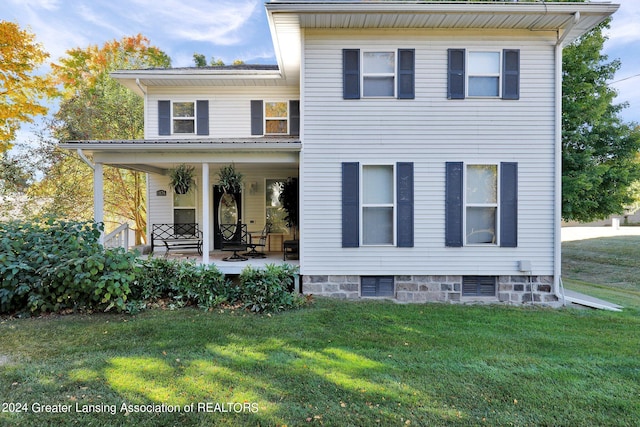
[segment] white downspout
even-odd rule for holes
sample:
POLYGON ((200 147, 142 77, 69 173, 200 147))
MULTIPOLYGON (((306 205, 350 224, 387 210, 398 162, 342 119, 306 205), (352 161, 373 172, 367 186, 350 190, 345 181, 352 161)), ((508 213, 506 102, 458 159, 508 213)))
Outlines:
POLYGON ((558 299, 562 302, 562 305, 566 305, 561 277, 562 272, 561 263, 562 259, 561 248, 562 192, 562 74, 563 70, 562 65, 563 43, 570 31, 580 21, 580 13, 576 12, 573 19, 560 35, 559 32, 555 48, 555 155, 554 168, 555 172, 554 193, 555 200, 554 209, 554 293, 558 299))
POLYGON ((95 166, 86 156, 82 150, 83 149, 78 148, 77 151, 77 153, 82 160, 93 170, 95 171, 95 166))

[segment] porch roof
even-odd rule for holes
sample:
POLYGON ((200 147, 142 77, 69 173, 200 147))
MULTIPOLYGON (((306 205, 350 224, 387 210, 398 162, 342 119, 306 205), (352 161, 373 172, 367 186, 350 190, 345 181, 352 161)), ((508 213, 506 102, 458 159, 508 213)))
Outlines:
POLYGON ((231 163, 271 164, 276 165, 298 163, 302 144, 299 138, 283 136, 281 137, 234 138, 201 138, 122 140, 101 140, 71 141, 59 144, 61 148, 76 151, 84 158, 86 153, 92 157, 93 161, 121 168, 151 173, 166 174, 168 169, 180 163, 200 164, 231 163))
POLYGON ((164 151, 220 150, 241 151, 282 151, 297 152, 301 150, 302 145, 300 139, 296 137, 282 136, 284 137, 216 138, 197 138, 163 139, 117 140, 90 140, 70 141, 59 144, 62 149, 75 150, 79 149, 90 153, 104 151, 143 151, 147 152, 151 150, 164 151))

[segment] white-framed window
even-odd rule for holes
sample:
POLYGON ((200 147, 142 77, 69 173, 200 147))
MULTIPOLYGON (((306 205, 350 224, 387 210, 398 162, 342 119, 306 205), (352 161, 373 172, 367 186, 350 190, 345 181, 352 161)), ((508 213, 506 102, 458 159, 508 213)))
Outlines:
POLYGON ((280 194, 282 193, 283 185, 286 180, 280 179, 265 179, 265 205, 266 221, 270 226, 270 231, 275 233, 284 232, 288 232, 285 219, 286 213, 280 201, 280 194))
POLYGON ((265 135, 285 135, 289 134, 289 101, 264 101, 264 116, 265 124, 264 122, 265 135))
POLYGON ((196 134, 196 109, 195 102, 172 102, 172 118, 173 134, 196 134))
POLYGON ((396 79, 396 53, 393 51, 364 51, 362 54, 362 79, 363 97, 395 97, 396 79))
POLYGON ((494 164, 466 164, 464 224, 465 228, 466 245, 498 245, 499 194, 498 165, 494 164))
POLYGON ((180 227, 176 224, 194 224, 197 222, 196 195, 196 191, 192 189, 185 194, 179 194, 174 191, 173 194, 173 222, 176 228, 176 234, 182 234, 181 231, 185 234, 194 234, 195 229, 191 230, 187 227, 180 227))
POLYGON ((469 51, 467 55, 467 77, 468 75, 467 94, 470 97, 500 97, 501 61, 501 51, 469 51))
POLYGON ((361 238, 362 245, 395 245, 395 231, 396 199, 395 190, 396 186, 394 164, 384 164, 380 165, 362 165, 361 215, 362 219, 361 238))

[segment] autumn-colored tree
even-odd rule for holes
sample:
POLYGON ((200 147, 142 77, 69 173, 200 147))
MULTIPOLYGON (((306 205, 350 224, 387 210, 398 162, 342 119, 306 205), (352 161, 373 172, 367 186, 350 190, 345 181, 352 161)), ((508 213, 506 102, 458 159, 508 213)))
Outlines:
MULTIPOLYGON (((62 142, 76 140, 138 139, 143 137, 144 124, 142 99, 115 81, 109 73, 115 70, 170 66, 170 59, 164 52, 150 45, 150 41, 141 34, 105 43, 102 47, 90 46, 84 49, 78 48, 67 51, 67 56, 61 59, 59 64, 52 64, 52 78, 62 86, 62 100, 51 124, 54 138, 62 142)), ((44 211, 80 219, 91 218, 93 212, 92 185, 93 172, 75 153, 60 149, 57 145, 45 141, 40 147, 42 158, 50 159, 45 166, 45 178, 31 188, 31 194, 48 200, 44 211)), ((143 242, 146 228, 145 175, 140 172, 105 166, 105 223, 115 223, 125 220, 134 221, 137 243, 143 242)))
POLYGON ((2 20, 0 24, 0 153, 7 151, 11 147, 17 132, 23 122, 32 122, 35 116, 47 114, 47 107, 43 104, 47 99, 56 95, 56 90, 49 77, 33 74, 37 69, 49 56, 40 44, 36 42, 34 34, 20 28, 18 24, 2 20))

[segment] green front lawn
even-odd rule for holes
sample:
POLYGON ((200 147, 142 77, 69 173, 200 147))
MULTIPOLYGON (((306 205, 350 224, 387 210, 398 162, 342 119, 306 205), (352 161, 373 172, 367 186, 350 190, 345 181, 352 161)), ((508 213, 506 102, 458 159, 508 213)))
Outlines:
POLYGON ((207 313, 193 309, 171 311, 151 310, 137 316, 115 315, 71 316, 1 321, 0 326, 0 399, 6 411, 0 413, 0 425, 36 426, 97 425, 101 426, 214 425, 422 425, 637 425, 640 415, 639 311, 616 313, 598 311, 432 304, 428 305, 402 305, 386 302, 352 302, 318 299, 311 307, 270 316, 215 311, 207 313), (165 404, 154 413, 136 413, 128 405, 165 404), (27 412, 10 413, 8 403, 23 405, 27 412), (179 405, 180 413, 168 413, 168 405, 179 405), (72 412, 63 415, 51 412, 66 407, 72 412), (115 414, 108 413, 115 404, 115 414))
POLYGON ((472 425, 637 426, 640 419, 640 265, 637 261, 640 238, 611 238, 563 244, 565 286, 624 305, 623 313, 578 309, 553 309, 537 307, 471 306, 437 304, 405 305, 377 301, 355 302, 319 299, 306 308, 273 315, 256 315, 238 311, 150 310, 136 316, 96 314, 0 320, 0 426, 88 426, 327 425, 331 426, 414 425, 425 426, 472 425))
POLYGON ((634 308, 640 310, 640 236, 620 236, 592 239, 563 243, 562 247, 563 263, 562 268, 565 287, 616 303, 628 308, 634 308))

